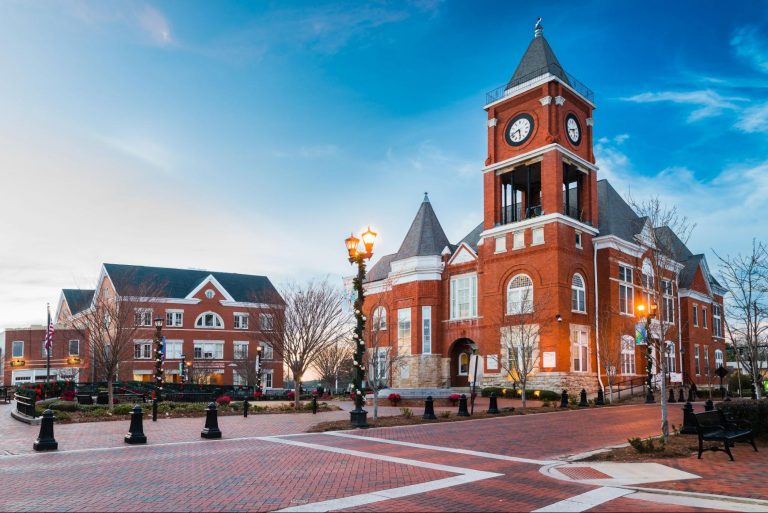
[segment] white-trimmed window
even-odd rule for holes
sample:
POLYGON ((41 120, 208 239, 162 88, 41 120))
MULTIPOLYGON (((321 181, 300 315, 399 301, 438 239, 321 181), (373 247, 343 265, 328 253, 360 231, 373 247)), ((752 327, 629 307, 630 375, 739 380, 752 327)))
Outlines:
POLYGON ((538 228, 532 228, 532 245, 544 244, 544 230, 543 226, 538 228))
POLYGON ((134 340, 134 359, 152 359, 152 342, 148 340, 134 340))
POLYGON ((398 309, 398 355, 406 355, 411 354, 411 308, 404 308, 402 309, 398 309))
POLYGON ((24 342, 22 341, 13 341, 12 344, 12 358, 22 358, 24 355, 24 342))
POLYGON ((79 356, 80 354, 80 342, 79 340, 75 340, 74 339, 68 341, 68 355, 71 356, 79 356))
POLYGON ((575 234, 575 239, 576 247, 577 249, 581 249, 583 248, 582 241, 582 232, 576 231, 575 234))
POLYGON ((260 313, 259 315, 260 331, 274 331, 274 318, 272 314, 268 313, 260 313))
POLYGON ((506 367, 509 373, 515 373, 528 367, 534 372, 538 370, 539 362, 539 326, 535 324, 530 325, 506 326, 501 329, 502 350, 502 354, 506 353, 506 367))
POLYGON ((223 359, 223 355, 224 341, 194 341, 194 359, 223 359))
POLYGON ((468 376, 470 358, 468 353, 463 352, 458 355, 458 376, 468 376))
POLYGON ((170 340, 166 339, 164 348, 165 352, 165 360, 174 359, 181 359, 183 353, 183 340, 170 340))
POLYGON ((712 306, 713 310, 713 336, 722 337, 723 334, 722 323, 721 306, 714 302, 712 306))
POLYGON ((381 383, 385 383, 388 378, 389 352, 389 347, 379 347, 375 356, 376 357, 375 370, 375 379, 381 383))
POLYGON ((249 317, 247 313, 234 313, 234 329, 238 329, 247 330, 248 328, 248 317, 249 317))
POLYGON ((195 328, 206 328, 223 329, 224 325, 223 320, 219 315, 213 312, 206 312, 197 317, 195 324, 195 328))
POLYGON ((380 306, 375 308, 373 314, 373 331, 385 331, 387 328, 387 314, 385 306, 380 306))
POLYGON ((634 298, 633 275, 633 271, 631 267, 619 264, 619 292, 620 312, 625 314, 634 315, 634 298))
POLYGON ((263 360, 272 360, 274 357, 274 353, 272 345, 263 341, 260 345, 262 349, 262 353, 260 358, 263 360))
POLYGON ((525 243, 524 236, 525 232, 523 231, 518 231, 513 233, 513 249, 521 249, 525 247, 525 243))
POLYGON ((642 270, 641 274, 643 287, 648 290, 653 290, 654 286, 654 272, 653 267, 649 259, 643 259, 642 270))
POLYGON ((477 274, 471 273, 452 277, 450 283, 450 319, 464 319, 477 317, 477 274))
POLYGON ((669 340, 664 343, 666 344, 665 353, 666 353, 665 357, 667 361, 667 368, 669 372, 676 372, 676 357, 675 344, 669 340))
POLYGON ((234 359, 239 360, 244 360, 248 358, 248 349, 249 343, 246 341, 235 341, 233 345, 234 349, 233 355, 234 359))
POLYGON ((239 372, 235 369, 233 371, 233 385, 236 386, 246 386, 247 384, 247 379, 239 372))
POLYGON ((533 285, 531 278, 524 274, 520 274, 513 277, 510 281, 507 288, 507 314, 512 315, 533 312, 533 296, 534 292, 533 285))
POLYGON ((271 389, 273 386, 273 377, 274 369, 269 369, 264 371, 263 369, 261 379, 262 377, 262 382, 263 388, 267 389, 271 389))
POLYGON ((573 372, 589 372, 589 328, 585 326, 571 326, 571 347, 573 366, 572 368, 573 372))
POLYGON ((694 345, 694 360, 695 372, 696 376, 701 374, 700 359, 700 346, 698 345, 694 345))
POLYGON ((582 313, 586 313, 586 291, 584 279, 578 272, 572 276, 572 311, 582 313))
POLYGON ((723 351, 719 349, 716 349, 714 353, 715 355, 715 363, 716 369, 724 365, 723 351))
POLYGON ((671 324, 675 322, 674 307, 673 285, 671 281, 665 279, 661 281, 662 289, 662 318, 664 322, 671 324))
POLYGON ((702 307, 702 321, 703 327, 704 329, 708 329, 708 318, 707 309, 706 307, 702 307))
POLYGON ((709 353, 709 348, 708 344, 703 346, 704 360, 704 366, 705 376, 710 376, 711 374, 710 362, 709 353))
POLYGON ((636 374, 635 340, 630 335, 623 335, 621 338, 621 371, 622 375, 632 375, 636 374))
POLYGON ((182 327, 183 323, 183 310, 166 310, 166 327, 182 327))
POLYGON ((432 354, 432 323, 431 306, 422 306, 422 354, 432 354))
POLYGON ((152 309, 144 308, 135 308, 135 326, 143 326, 152 327, 152 309))
POLYGON ((693 307, 693 326, 697 328, 699 324, 698 319, 698 305, 694 304, 693 307))

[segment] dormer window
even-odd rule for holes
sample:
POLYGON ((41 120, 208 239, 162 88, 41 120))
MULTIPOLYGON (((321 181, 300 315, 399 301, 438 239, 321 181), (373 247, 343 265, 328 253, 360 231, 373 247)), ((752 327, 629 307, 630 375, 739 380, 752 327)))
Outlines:
POLYGON ((195 324, 195 328, 206 328, 223 329, 224 325, 223 320, 219 315, 213 312, 207 312, 202 314, 196 319, 195 324))

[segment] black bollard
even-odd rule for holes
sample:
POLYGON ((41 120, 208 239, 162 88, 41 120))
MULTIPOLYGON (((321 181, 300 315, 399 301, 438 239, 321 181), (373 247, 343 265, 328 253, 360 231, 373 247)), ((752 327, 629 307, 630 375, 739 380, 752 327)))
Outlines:
POLYGON ((318 405, 317 400, 317 396, 313 396, 312 399, 312 413, 315 414, 317 413, 318 405))
POLYGON ((135 405, 131 414, 130 426, 128 434, 124 436, 124 441, 129 444, 146 444, 147 439, 143 431, 143 413, 141 408, 139 405, 135 405))
POLYGON ((158 403, 156 399, 153 399, 152 404, 152 421, 155 422, 157 421, 158 407, 158 403))
POLYGON ((498 408, 497 401, 497 396, 495 392, 490 393, 489 405, 489 409, 487 411, 488 414, 496 414, 500 413, 498 408))
POLYGON ((581 407, 586 407, 588 406, 587 397, 587 393, 585 389, 582 389, 580 393, 580 401, 578 406, 581 407))
POLYGON ((214 439, 222 438, 222 434, 218 426, 217 413, 217 408, 215 403, 211 402, 208 406, 206 412, 206 419, 205 426, 201 433, 201 438, 214 439))
POLYGON ((595 403, 595 405, 605 405, 604 394, 603 390, 601 387, 598 391, 597 397, 595 403))
POLYGON ((694 417, 694 413, 692 403, 687 401, 682 409, 683 413, 683 425, 680 431, 681 434, 697 434, 696 423, 694 417))
POLYGON ((678 402, 683 403, 681 402, 685 402, 684 391, 684 390, 682 386, 679 388, 678 395, 678 402))
POLYGON ((249 404, 247 397, 244 401, 243 406, 243 417, 248 417, 249 405, 249 404))
POLYGON ((33 449, 36 451, 50 451, 58 449, 58 444, 54 437, 54 416, 52 410, 46 409, 42 416, 40 431, 38 437, 33 444, 33 449))
POLYGON ((670 403, 674 403, 676 402, 675 397, 674 390, 671 388, 670 387, 668 401, 670 403))
POLYGON ((692 403, 696 401, 696 392, 695 385, 691 385, 689 388, 688 393, 688 402, 692 403))
POLYGON ((568 394, 566 390, 563 390, 561 394, 561 401, 560 408, 568 408, 568 394))
POLYGON ((470 416, 468 410, 467 398, 465 394, 462 394, 459 401, 459 409, 457 415, 458 416, 470 416))
POLYGON ((425 420, 436 420, 436 416, 434 411, 434 407, 433 400, 432 396, 428 396, 425 401, 425 408, 424 413, 422 418, 425 420))
POLYGON ((714 409, 714 404, 712 400, 710 399, 708 399, 705 403, 705 411, 713 411, 714 409))

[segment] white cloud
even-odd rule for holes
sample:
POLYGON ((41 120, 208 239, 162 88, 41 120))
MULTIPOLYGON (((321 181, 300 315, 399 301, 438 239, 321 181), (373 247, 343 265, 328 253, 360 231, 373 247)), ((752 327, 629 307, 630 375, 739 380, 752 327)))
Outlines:
POLYGON ((747 26, 739 29, 731 40, 731 45, 735 48, 737 55, 747 60, 754 67, 758 70, 764 73, 768 73, 768 40, 760 34, 759 30, 753 26, 747 26))
POLYGON ((676 91, 647 92, 625 98, 623 100, 638 103, 645 103, 668 102, 677 104, 690 105, 694 107, 688 118, 688 122, 694 122, 707 118, 720 115, 726 110, 736 110, 741 109, 737 102, 744 102, 749 100, 747 98, 739 97, 725 97, 714 91, 709 89, 705 90, 686 91, 682 92, 676 91))
POLYGON ((148 4, 135 1, 121 2, 107 2, 87 0, 70 0, 54 4, 67 14, 97 29, 108 26, 120 26, 128 28, 131 32, 138 33, 142 39, 158 46, 171 46, 176 44, 172 32, 171 25, 166 16, 158 9, 148 4))
POLYGON ((768 101, 760 104, 746 108, 742 113, 739 120, 736 124, 737 128, 747 133, 764 132, 768 133, 768 101))
POLYGON ((163 45, 168 45, 174 43, 171 33, 171 28, 169 23, 165 16, 157 9, 149 5, 144 5, 135 12, 135 20, 138 25, 156 44, 163 45))

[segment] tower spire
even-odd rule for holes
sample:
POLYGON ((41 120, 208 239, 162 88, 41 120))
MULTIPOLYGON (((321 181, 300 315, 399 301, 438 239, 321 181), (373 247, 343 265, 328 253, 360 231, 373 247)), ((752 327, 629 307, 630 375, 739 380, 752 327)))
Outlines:
POLYGON ((534 31, 534 37, 541 37, 543 34, 543 30, 542 19, 540 16, 535 24, 534 31))

